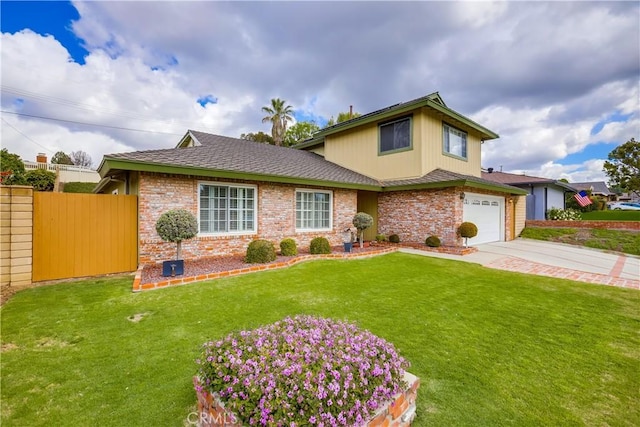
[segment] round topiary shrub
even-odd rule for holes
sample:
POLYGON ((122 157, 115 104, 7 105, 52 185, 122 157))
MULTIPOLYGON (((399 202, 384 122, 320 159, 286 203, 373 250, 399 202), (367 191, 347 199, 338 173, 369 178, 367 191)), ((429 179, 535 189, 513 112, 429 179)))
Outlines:
POLYGON ((459 226, 458 231, 460 236, 466 238, 471 238, 476 236, 478 232, 478 228, 477 227, 474 223, 470 222, 464 222, 459 226))
POLYGON ((396 234, 391 234, 389 237, 389 242, 394 243, 400 243, 400 237, 396 234))
POLYGON ((439 238, 436 236, 432 235, 432 236, 427 237, 425 241, 426 246, 431 247, 439 247, 441 246, 441 242, 439 238))
POLYGON ((181 260, 181 244, 182 240, 190 239, 196 236, 198 232, 198 225, 197 220, 191 212, 183 209, 174 209, 163 213, 156 223, 156 230, 159 236, 164 240, 169 242, 173 242, 177 244, 177 260, 181 260))
POLYGON ((310 247, 310 254, 331 254, 331 248, 329 242, 326 238, 322 237, 317 237, 311 240, 310 247))
POLYGON ((298 254, 297 247, 295 240, 294 240, 290 238, 286 238, 281 241, 280 244, 281 255, 284 256, 295 256, 298 254))
POLYGON ((259 239, 251 242, 248 246, 246 255, 245 262, 250 263, 266 263, 274 261, 276 258, 276 251, 273 243, 267 240, 259 239))

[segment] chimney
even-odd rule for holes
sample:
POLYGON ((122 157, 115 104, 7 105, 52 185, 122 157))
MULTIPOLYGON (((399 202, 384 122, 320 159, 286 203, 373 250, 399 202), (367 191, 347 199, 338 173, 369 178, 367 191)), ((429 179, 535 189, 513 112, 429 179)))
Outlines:
POLYGON ((37 163, 47 163, 47 157, 45 153, 38 153, 36 159, 37 163))
POLYGON ((494 169, 495 168, 490 167, 486 170, 488 170, 488 173, 493 173, 494 169))
POLYGON ((353 107, 354 106, 350 105, 349 118, 350 120, 353 116, 353 107))

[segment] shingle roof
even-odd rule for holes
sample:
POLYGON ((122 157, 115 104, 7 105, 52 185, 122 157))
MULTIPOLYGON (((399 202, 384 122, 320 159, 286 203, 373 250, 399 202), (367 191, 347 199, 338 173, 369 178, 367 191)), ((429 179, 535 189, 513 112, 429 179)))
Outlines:
POLYGON ((252 174, 354 184, 373 186, 380 186, 380 182, 326 160, 322 157, 311 152, 276 146, 240 139, 189 130, 189 133, 202 145, 192 147, 152 150, 106 155, 105 160, 125 160, 150 164, 166 165, 252 174))
POLYGON ((424 184, 453 183, 463 182, 467 185, 474 185, 489 186, 495 188, 500 188, 510 192, 514 192, 514 187, 509 185, 488 180, 470 175, 466 175, 440 169, 436 169, 421 177, 409 179, 386 181, 382 184, 387 188, 411 186, 416 186, 424 184))
POLYGON ((486 172, 482 171, 482 178, 493 182, 498 183, 516 186, 520 185, 543 184, 551 184, 559 186, 572 191, 575 191, 575 184, 569 184, 549 178, 536 177, 519 174, 514 174, 503 172, 486 172))
POLYGON ((571 185, 580 191, 585 190, 583 191, 591 190, 593 194, 613 195, 613 194, 608 187, 605 182, 600 181, 598 182, 591 182, 571 183, 571 185))

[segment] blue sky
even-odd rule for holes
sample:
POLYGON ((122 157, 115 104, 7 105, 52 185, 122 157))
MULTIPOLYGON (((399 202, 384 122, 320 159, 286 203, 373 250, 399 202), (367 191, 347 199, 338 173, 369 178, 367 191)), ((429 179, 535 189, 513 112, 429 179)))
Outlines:
POLYGON ((98 165, 103 154, 174 146, 188 128, 237 137, 246 132, 269 131, 269 125, 261 123, 261 107, 277 96, 294 107, 296 120, 312 120, 321 125, 351 105, 363 114, 438 91, 450 107, 498 133, 502 138, 483 145, 483 166, 573 181, 603 179, 602 163, 612 149, 633 137, 640 140, 639 96, 640 52, 639 4, 633 2, 371 3, 365 2, 341 3, 341 15, 334 14, 322 2, 250 2, 12 2, 2 1, 2 145, 31 161, 37 152, 86 150, 98 165))

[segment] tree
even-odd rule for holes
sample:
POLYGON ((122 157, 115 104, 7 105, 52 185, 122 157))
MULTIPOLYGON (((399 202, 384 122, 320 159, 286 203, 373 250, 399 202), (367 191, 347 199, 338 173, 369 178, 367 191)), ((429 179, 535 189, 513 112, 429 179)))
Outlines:
POLYGON ((1 183, 7 185, 21 185, 25 184, 24 179, 25 171, 25 167, 23 162, 19 155, 11 153, 4 147, 0 152, 0 167, 2 172, 1 183))
POLYGON ((275 143, 272 136, 269 135, 261 131, 254 133, 241 134, 240 138, 243 139, 256 142, 265 143, 272 145, 275 145, 275 143))
POLYGON ((198 225, 197 220, 191 212, 183 209, 174 209, 163 213, 156 223, 156 230, 158 234, 163 240, 177 243, 177 260, 181 260, 181 243, 183 240, 190 239, 196 236, 198 232, 198 225))
POLYGON ((33 187, 37 191, 44 191, 49 192, 53 191, 55 183, 56 175, 54 172, 49 171, 42 169, 35 169, 27 172, 24 176, 25 184, 33 187))
POLYGON ((363 238, 364 230, 370 228, 373 224, 373 217, 365 212, 358 212, 354 217, 352 221, 353 225, 355 226, 358 231, 358 233, 361 249, 363 246, 363 238))
POLYGON ((361 116, 361 114, 356 112, 340 112, 339 114, 338 112, 337 120, 332 117, 331 117, 327 123, 326 127, 332 126, 338 123, 341 123, 354 118, 361 116))
POLYGON ((291 146, 296 144, 313 136, 314 133, 320 130, 319 126, 313 122, 303 121, 295 124, 288 128, 285 134, 284 143, 285 146, 291 146))
POLYGON ((54 164, 68 165, 72 165, 74 164, 71 158, 65 153, 61 151, 57 151, 54 155, 51 160, 51 163, 54 164))
POLYGON ((283 142, 287 127, 287 122, 293 120, 292 113, 293 115, 293 108, 289 105, 285 105, 286 101, 276 98, 271 100, 271 105, 269 106, 262 107, 262 111, 268 114, 262 120, 263 123, 269 122, 272 123, 272 136, 276 146, 281 146, 283 142))
POLYGON ((603 169, 610 179, 610 183, 614 186, 621 188, 628 192, 640 193, 640 142, 632 138, 630 140, 612 150, 608 156, 608 161, 605 161, 603 169))
POLYGON ((89 154, 81 150, 77 151, 71 152, 70 158, 74 165, 83 167, 92 168, 92 160, 89 154))

